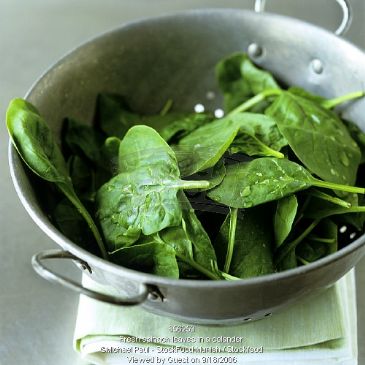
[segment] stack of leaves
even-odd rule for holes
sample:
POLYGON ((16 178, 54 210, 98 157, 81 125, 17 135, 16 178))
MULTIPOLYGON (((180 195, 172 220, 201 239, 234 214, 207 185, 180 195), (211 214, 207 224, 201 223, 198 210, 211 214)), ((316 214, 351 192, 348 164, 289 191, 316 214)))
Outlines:
POLYGON ((362 185, 361 169, 365 154, 365 134, 353 123, 343 120, 332 110, 335 106, 363 96, 363 92, 355 92, 339 98, 328 100, 296 87, 283 89, 269 72, 259 69, 243 54, 234 54, 221 61, 216 68, 218 83, 224 95, 225 116, 216 120, 211 113, 181 113, 170 111, 170 100, 158 115, 142 115, 131 110, 123 97, 110 94, 98 95, 94 127, 67 118, 62 133, 62 149, 57 143, 46 123, 34 106, 21 99, 12 100, 7 111, 7 126, 15 148, 32 171, 48 182, 55 201, 49 209, 54 224, 69 238, 82 247, 124 267, 171 278, 234 280, 267 274, 308 264, 340 249, 339 228, 345 224, 362 234, 365 218, 365 206, 361 205, 365 189, 353 185, 362 185))

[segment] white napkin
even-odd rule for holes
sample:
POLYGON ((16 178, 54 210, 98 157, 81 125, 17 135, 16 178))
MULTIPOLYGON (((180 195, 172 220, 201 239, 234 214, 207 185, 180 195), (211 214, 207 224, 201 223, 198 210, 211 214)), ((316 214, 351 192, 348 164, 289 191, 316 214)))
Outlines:
MULTIPOLYGON (((260 365, 268 364, 273 365, 357 365, 357 332, 354 269, 333 286, 306 298, 283 311, 265 319, 236 326, 219 327, 195 325, 195 333, 172 333, 168 329, 175 325, 187 325, 172 319, 152 314, 139 307, 124 308, 106 304, 81 296, 79 306, 74 338, 74 347, 85 359, 94 364, 165 364, 200 363, 198 364, 230 363, 260 365), (175 345, 184 347, 178 353, 161 351, 172 350, 172 346, 163 346, 150 340, 164 338, 170 341, 173 336, 178 337, 211 338, 221 336, 242 338, 240 343, 230 344, 237 349, 249 349, 258 351, 258 353, 194 353, 185 352, 200 347, 207 350, 218 347, 221 352, 226 343, 201 343, 187 342, 175 345), (139 343, 127 342, 138 338, 150 342, 139 343), (117 353, 109 353, 104 351, 112 348, 117 353)), ((100 286, 85 276, 83 280, 83 285, 101 291, 100 286)))

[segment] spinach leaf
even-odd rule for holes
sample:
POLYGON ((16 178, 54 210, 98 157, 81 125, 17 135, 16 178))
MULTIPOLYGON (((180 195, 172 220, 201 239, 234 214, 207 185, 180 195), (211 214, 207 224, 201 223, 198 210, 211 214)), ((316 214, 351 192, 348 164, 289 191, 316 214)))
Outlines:
POLYGON ((327 101, 327 99, 319 95, 314 94, 302 88, 298 87, 294 86, 296 87, 290 87, 288 90, 291 94, 296 95, 314 102, 322 105, 323 103, 327 101))
POLYGON ((144 242, 136 245, 121 248, 111 253, 110 256, 111 261, 119 265, 132 269, 165 277, 175 278, 179 278, 179 270, 175 255, 175 252, 173 248, 165 244, 155 241, 153 237, 147 237, 144 242))
POLYGON ((204 188, 209 186, 209 182, 203 181, 184 181, 180 179, 176 159, 172 150, 156 131, 146 126, 134 126, 128 132, 120 144, 119 151, 119 169, 120 173, 99 189, 96 196, 97 216, 103 231, 107 246, 109 251, 114 251, 120 247, 129 246, 138 240, 140 234, 149 235, 156 233, 167 227, 179 225, 183 216, 177 196, 177 192, 182 189, 204 188))
POLYGON ((179 139, 185 136, 197 128, 213 120, 213 116, 208 113, 194 113, 170 112, 166 114, 148 115, 142 115, 131 110, 125 99, 119 95, 109 94, 99 94, 97 104, 97 120, 99 125, 103 132, 110 136, 116 136, 121 139, 133 125, 144 124, 156 129, 165 140, 171 142, 175 142, 179 139))
POLYGON ((176 256, 178 260, 181 276, 192 274, 192 270, 212 279, 216 280, 221 278, 219 271, 215 270, 216 262, 216 258, 215 253, 208 236, 201 225, 199 221, 196 217, 193 210, 187 212, 183 210, 183 218, 180 226, 174 227, 169 227, 156 234, 162 243, 166 244, 174 248, 176 256))
POLYGON ((349 93, 336 98, 331 99, 327 99, 321 96, 311 93, 308 91, 299 87, 291 87, 287 90, 291 93, 302 97, 312 101, 318 104, 327 109, 333 108, 341 104, 364 96, 364 92, 361 91, 349 93))
POLYGON ((343 120, 344 123, 348 131, 353 139, 357 144, 359 146, 361 153, 361 157, 360 162, 362 165, 365 161, 365 133, 354 123, 349 121, 343 120))
POLYGON ((354 213, 365 213, 365 206, 352 206, 348 208, 332 203, 333 202, 324 201, 320 199, 312 198, 310 202, 307 206, 304 212, 305 217, 313 219, 321 219, 335 215, 349 214, 354 213))
MULTIPOLYGON (((360 232, 364 230, 365 220, 365 211, 361 212, 358 212, 350 214, 337 215, 336 218, 336 223, 343 224, 349 224, 355 228, 356 230, 360 232)), ((357 196, 357 200, 355 196, 353 196, 355 203, 357 204, 352 203, 352 207, 356 208, 357 205, 361 209, 360 207, 365 205, 365 199, 363 195, 359 195, 361 196, 357 196)), ((349 200, 349 198, 346 199, 349 200)))
MULTIPOLYGON (((246 54, 240 53, 235 53, 219 62, 216 67, 216 77, 220 88, 223 92, 224 98, 224 108, 227 112, 232 110, 245 101, 267 89, 280 89, 277 83, 273 77, 269 72, 257 68, 250 60, 246 54)), ((267 106, 267 102, 263 102, 256 106, 255 111, 261 111, 267 106)))
POLYGON ((68 117, 65 121, 63 129, 63 135, 65 148, 73 153, 70 161, 72 170, 70 170, 71 177, 78 194, 84 194, 86 190, 92 198, 98 189, 115 174, 115 157, 118 161, 118 150, 114 151, 119 147, 119 139, 115 137, 110 137, 105 140, 101 133, 97 132, 95 128, 80 123, 68 117), (82 177, 85 181, 87 177, 87 170, 89 170, 88 176, 89 180, 89 188, 81 190, 76 187, 82 177), (75 156, 80 156, 76 160, 75 156), (113 153, 117 155, 112 157, 113 153))
POLYGON ((237 208, 234 208, 230 210, 229 218, 229 222, 228 241, 227 250, 225 262, 223 270, 228 273, 229 273, 234 249, 236 234, 238 210, 237 208))
POLYGON ((62 199, 57 205, 52 213, 52 217, 55 224, 58 229, 68 238, 81 247, 95 254, 98 254, 98 249, 96 245, 95 239, 92 234, 84 218, 74 206, 70 203, 68 199, 62 199))
POLYGON ((132 247, 150 241, 169 246, 174 250, 178 263, 180 273, 180 277, 191 274, 192 270, 201 273, 210 278, 216 280, 221 278, 219 272, 214 269, 216 265, 216 257, 214 249, 208 236, 194 212, 188 200, 185 196, 183 192, 178 192, 179 200, 182 210, 182 218, 180 226, 166 228, 150 236, 142 236, 132 247))
POLYGON ((101 130, 108 136, 115 136, 119 138, 123 138, 128 129, 134 125, 140 123, 141 118, 137 113, 132 112, 124 97, 120 96, 120 95, 104 93, 105 94, 99 94, 97 99, 96 116, 96 121, 101 130))
POLYGON ((179 200, 182 207, 182 217, 185 223, 184 230, 186 235, 192 243, 193 253, 193 258, 196 262, 202 266, 207 269, 212 269, 212 263, 217 261, 216 255, 213 247, 209 237, 196 215, 189 201, 183 192, 179 192, 179 200))
POLYGON ((149 120, 149 124, 157 130, 161 136, 163 138, 168 142, 176 142, 190 133, 196 129, 212 121, 214 117, 210 114, 202 113, 169 113, 164 116, 155 117, 153 118, 145 118, 149 120), (160 129, 155 121, 159 120, 159 125, 166 125, 160 129))
POLYGON ((76 195, 68 172, 66 163, 51 131, 35 107, 28 102, 22 99, 13 99, 9 105, 6 116, 7 127, 14 146, 24 161, 33 172, 43 179, 56 184, 56 185, 77 209, 86 221, 95 238, 103 257, 107 260, 107 254, 104 247, 102 239, 96 226, 92 218, 87 210, 76 195))
POLYGON ((338 183, 352 185, 355 181, 357 171, 360 160, 360 152, 358 147, 341 121, 333 112, 323 108, 319 105, 308 99, 284 91, 275 101, 267 111, 267 114, 273 117, 276 121, 279 129, 298 158, 310 171, 325 180, 338 183))
POLYGON ((174 152, 171 148, 153 128, 141 125, 131 127, 119 145, 119 165, 118 172, 133 172, 137 169, 142 168, 151 169, 156 165, 166 165, 171 172, 171 175, 175 177, 179 175, 176 158, 174 152))
POLYGON ((75 120, 70 118, 66 118, 64 123, 63 130, 64 142, 67 147, 73 154, 77 154, 83 157, 85 157, 90 161, 96 164, 100 163, 100 149, 103 142, 103 137, 101 134, 97 133, 95 129, 88 125, 80 123, 75 120))
POLYGON ((266 158, 259 158, 252 161, 229 165, 226 170, 226 175, 221 184, 207 192, 208 197, 217 202, 235 208, 247 208, 274 200, 280 199, 295 192, 306 189, 312 186, 316 186, 331 189, 360 193, 364 193, 365 189, 318 180, 311 176, 309 172, 300 165, 286 159, 266 158))
POLYGON ((303 242, 307 237, 316 227, 320 223, 319 219, 313 221, 294 239, 290 241, 286 241, 280 246, 276 249, 275 254, 275 266, 281 268, 285 259, 288 264, 293 259, 297 246, 303 242))
POLYGON ((104 183, 110 179, 111 175, 108 171, 103 168, 95 168, 94 166, 90 166, 89 162, 77 155, 71 155, 67 162, 69 172, 75 191, 82 202, 94 202, 95 198, 96 192, 104 183))
POLYGON ((189 177, 186 177, 190 180, 202 180, 207 181, 209 182, 209 186, 205 188, 195 189, 194 188, 194 193, 196 193, 208 190, 213 188, 217 186, 222 182, 224 177, 226 173, 226 167, 225 169, 224 159, 222 159, 216 163, 213 167, 195 174, 189 177))
MULTIPOLYGON (((245 278, 268 274, 274 272, 272 248, 273 240, 273 232, 269 228, 262 229, 263 226, 270 227, 270 221, 272 220, 271 211, 267 206, 253 208, 239 213, 237 217, 232 259, 231 261, 229 274, 233 275, 240 278, 245 278)), ((214 243, 218 259, 218 267, 223 268, 228 247, 230 224, 230 215, 228 215, 222 226, 218 235, 214 243)))
POLYGON ((180 140, 179 144, 173 148, 179 163, 180 172, 182 176, 189 176, 197 172, 202 171, 214 166, 222 157, 236 136, 239 128, 234 122, 228 119, 223 120, 216 120, 197 129, 180 140))
POLYGON ((298 207, 298 203, 295 195, 290 195, 278 201, 276 210, 274 218, 274 227, 275 239, 276 247, 279 247, 285 240, 289 235, 290 231, 291 232, 295 217, 296 217, 298 207))
POLYGON ((240 127, 236 137, 229 148, 230 153, 237 153, 241 152, 251 156, 271 156, 281 158, 285 156, 279 152, 288 143, 279 131, 275 121, 271 118, 261 114, 253 113, 240 113, 226 117, 234 122, 233 123, 240 127))
POLYGON ((121 141, 119 138, 115 137, 108 137, 104 142, 102 146, 101 147, 101 160, 104 167, 110 174, 111 176, 115 176, 118 172, 119 165, 119 157, 118 159, 120 145, 121 141))
POLYGON ((299 260, 305 263, 313 262, 328 255, 337 251, 338 245, 338 232, 337 225, 329 219, 325 219, 317 226, 316 230, 321 236, 314 235, 308 236, 306 240, 299 244, 297 248, 297 253, 299 260))
POLYGON ((159 237, 158 238, 160 242, 168 245, 172 247, 175 251, 176 255, 181 257, 185 257, 193 261, 193 244, 188 236, 186 231, 186 227, 187 223, 185 221, 182 217, 181 225, 174 227, 169 227, 164 229, 158 233, 154 234, 159 237))
POLYGON ((298 266, 296 253, 295 248, 288 253, 287 253, 279 263, 276 263, 276 270, 279 271, 283 271, 295 268, 298 266))
POLYGON ((79 197, 85 193, 90 191, 90 186, 94 185, 89 183, 93 181, 94 177, 93 172, 91 168, 87 163, 87 162, 77 155, 73 155, 68 159, 67 163, 69 174, 72 181, 73 186, 79 197))
MULTIPOLYGON (((289 235, 292 229, 296 215, 297 215, 298 205, 297 199, 295 195, 290 195, 284 198, 283 198, 278 201, 276 210, 274 218, 274 228, 275 240, 276 248, 283 244, 283 243, 289 235)), ((297 267, 297 262, 296 257, 295 250, 293 250, 287 254, 280 263, 277 268, 280 271, 291 269, 297 267)))

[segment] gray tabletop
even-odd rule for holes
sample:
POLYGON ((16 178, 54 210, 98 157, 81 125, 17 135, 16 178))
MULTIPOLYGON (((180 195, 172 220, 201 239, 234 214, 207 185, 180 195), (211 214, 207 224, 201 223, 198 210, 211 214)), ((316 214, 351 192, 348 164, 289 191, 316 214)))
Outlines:
MULTIPOLYGON (((7 134, 4 123, 0 123, 0 155, 1 163, 0 186, 1 194, 0 216, 0 363, 10 365, 30 364, 45 365, 84 364, 72 350, 72 340, 78 297, 72 293, 48 283, 36 276, 30 265, 30 259, 33 253, 56 246, 33 223, 21 205, 15 193, 8 173, 7 156, 7 134)), ((4 117, 7 104, 12 97, 23 96, 32 83, 47 67, 72 48, 97 34, 113 28, 131 19, 157 15, 183 9, 203 7, 223 7, 252 8, 253 0, 173 0, 102 0, 0 0, 0 114, 4 117)), ((268 9, 275 12, 295 16, 330 29, 335 29, 340 21, 341 13, 333 0, 310 0, 305 1, 293 0, 275 0, 268 3, 268 9)), ((365 364, 365 290, 365 258, 357 266, 358 323, 360 355, 359 364, 365 364)), ((352 0, 355 11, 353 26, 345 37, 365 49, 365 4, 363 0, 352 0)), ((69 266, 70 275, 80 276, 74 267, 69 266)))

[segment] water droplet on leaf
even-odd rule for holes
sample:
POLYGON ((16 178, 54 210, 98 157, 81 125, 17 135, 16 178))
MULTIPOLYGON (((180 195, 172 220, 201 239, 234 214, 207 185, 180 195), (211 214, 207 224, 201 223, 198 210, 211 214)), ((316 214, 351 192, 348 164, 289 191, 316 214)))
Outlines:
POLYGON ((345 152, 342 152, 340 155, 340 160, 343 164, 344 166, 348 167, 350 163, 349 159, 345 152))
POLYGON ((250 195, 251 194, 251 190, 250 186, 245 187, 240 193, 241 198, 242 197, 246 197, 250 195))

